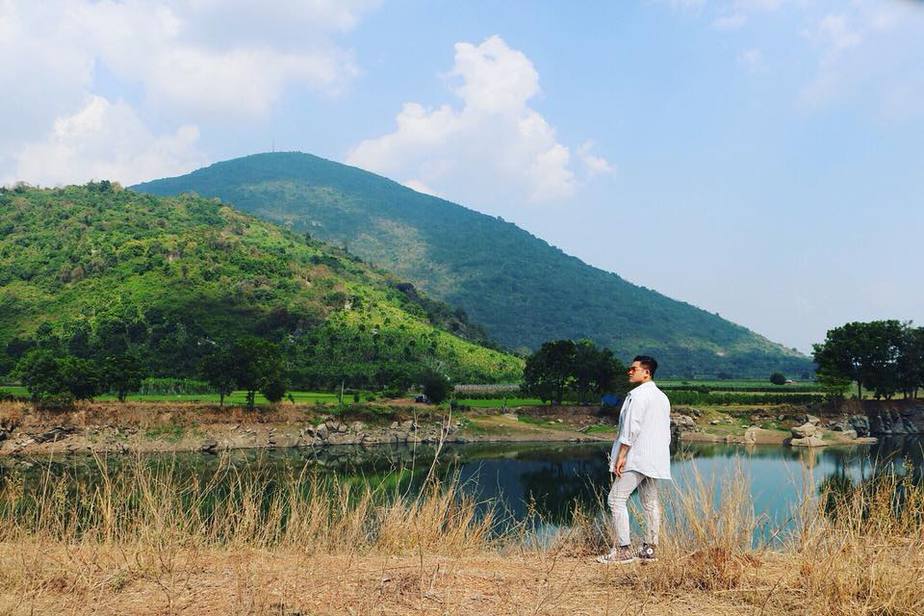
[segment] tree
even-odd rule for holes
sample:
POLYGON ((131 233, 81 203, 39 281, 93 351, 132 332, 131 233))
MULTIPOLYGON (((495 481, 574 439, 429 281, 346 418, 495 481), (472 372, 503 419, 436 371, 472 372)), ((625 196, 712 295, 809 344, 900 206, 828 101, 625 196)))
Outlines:
POLYGON ((786 385, 786 379, 785 375, 779 372, 773 372, 770 377, 770 382, 775 385, 786 385))
POLYGON ((419 378, 423 393, 433 404, 440 404, 448 397, 452 390, 452 384, 449 378, 441 373, 433 369, 427 369, 421 373, 419 378))
POLYGON ((535 395, 544 401, 550 401, 554 404, 561 404, 566 390, 573 381, 574 363, 577 351, 575 343, 570 340, 559 340, 543 343, 539 350, 527 358, 524 373, 523 389, 529 395, 535 395))
POLYGON ((90 359, 77 358, 70 355, 66 355, 57 359, 62 381, 66 390, 71 393, 76 400, 82 400, 91 399, 104 391, 104 382, 99 363, 90 359))
POLYGON ((26 353, 18 362, 14 370, 14 374, 26 388, 34 400, 63 393, 67 391, 60 372, 57 358, 54 353, 46 349, 35 349, 26 353))
POLYGON ((277 345, 263 339, 254 337, 247 337, 237 342, 232 349, 236 368, 235 373, 237 386, 246 391, 246 400, 248 408, 252 410, 255 405, 255 392, 268 392, 278 401, 282 399, 286 390, 286 378, 283 358, 277 345))
POLYGON ((611 350, 597 347, 590 340, 581 340, 575 346, 575 354, 572 372, 579 402, 586 403, 592 395, 597 396, 616 390, 620 393, 625 393, 628 388, 627 380, 619 378, 626 373, 623 364, 616 359, 611 350))
POLYGON ((897 372, 898 386, 907 398, 917 398, 918 389, 924 386, 924 327, 913 328, 909 326, 904 333, 899 358, 897 364, 897 372))
POLYGON ((218 343, 213 350, 201 359, 198 368, 199 375, 204 380, 220 395, 220 408, 222 408, 225 397, 231 394, 237 385, 237 377, 238 371, 236 354, 233 353, 228 344, 218 343))
POLYGON ((14 372, 29 392, 34 401, 41 402, 57 398, 82 399, 90 399, 102 391, 102 381, 98 364, 92 360, 78 358, 68 355, 60 356, 50 349, 34 349, 26 354, 18 363, 14 372))
POLYGON ((105 388, 115 392, 119 401, 124 402, 128 394, 139 390, 147 373, 140 356, 136 351, 129 351, 122 354, 107 357, 104 362, 103 377, 105 388))
POLYGON ((863 387, 873 390, 876 397, 891 398, 900 387, 899 366, 908 326, 894 320, 863 323, 854 322, 829 330, 823 343, 814 345, 814 356, 819 377, 829 380, 851 380, 857 383, 857 397, 862 398, 863 387))

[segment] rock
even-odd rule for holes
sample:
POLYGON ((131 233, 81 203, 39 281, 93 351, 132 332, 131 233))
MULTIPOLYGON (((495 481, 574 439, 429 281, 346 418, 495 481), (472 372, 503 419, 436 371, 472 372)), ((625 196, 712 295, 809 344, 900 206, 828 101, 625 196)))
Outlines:
POLYGON ((60 440, 77 430, 71 426, 57 426, 41 434, 33 437, 35 443, 54 442, 60 440))
POLYGON ((670 419, 672 429, 676 427, 679 431, 697 431, 697 424, 693 418, 683 414, 677 413, 672 413, 670 419))
POLYGON ((796 447, 821 447, 827 444, 822 439, 817 436, 812 435, 804 438, 794 438, 790 440, 789 445, 796 447))
POLYGON ((715 420, 711 420, 710 423, 712 425, 719 425, 720 423, 721 422, 717 419, 713 419, 715 420))
POLYGON ((744 436, 744 442, 747 443, 752 444, 757 442, 757 436, 759 433, 760 428, 756 426, 751 426, 745 431, 744 436))
POLYGON ((414 420, 407 420, 401 423, 400 429, 404 431, 411 432, 418 430, 419 426, 414 420))
POLYGON ((397 421, 393 421, 391 425, 390 426, 390 430, 396 430, 399 428, 399 424, 397 421))
POLYGON ((217 441, 209 439, 209 440, 204 441, 200 447, 200 452, 213 454, 217 453, 218 445, 217 441))
POLYGON ((344 423, 338 419, 329 419, 323 424, 327 426, 329 432, 343 433, 348 431, 348 427, 344 423))
POLYGON ((361 421, 354 421, 350 426, 350 430, 355 433, 361 433, 366 430, 366 425, 361 421))
POLYGON ((858 436, 856 431, 854 430, 843 430, 841 434, 842 437, 851 440, 856 440, 858 436))
POLYGON ((847 424, 856 431, 858 437, 865 437, 870 435, 870 423, 868 418, 864 415, 853 415, 847 419, 847 424))
POLYGON ((328 438, 329 434, 329 429, 326 423, 322 423, 313 428, 314 436, 317 438, 324 440, 328 438))
POLYGON ((807 422, 802 425, 791 428, 791 433, 795 439, 802 439, 811 437, 815 435, 817 431, 817 425, 807 422))
POLYGON ((817 425, 820 421, 818 417, 808 414, 802 413, 804 414, 797 414, 793 418, 797 424, 804 424, 809 423, 815 425, 817 425))

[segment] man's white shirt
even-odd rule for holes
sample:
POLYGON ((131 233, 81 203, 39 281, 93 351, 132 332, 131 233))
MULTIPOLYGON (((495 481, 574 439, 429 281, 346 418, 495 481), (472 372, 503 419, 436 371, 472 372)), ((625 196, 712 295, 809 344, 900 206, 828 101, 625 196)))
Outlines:
POLYGON ((659 479, 670 479, 670 403, 667 397, 651 380, 638 386, 627 395, 620 412, 619 432, 610 452, 610 469, 615 465, 621 443, 630 446, 624 470, 638 472, 648 477, 659 479))

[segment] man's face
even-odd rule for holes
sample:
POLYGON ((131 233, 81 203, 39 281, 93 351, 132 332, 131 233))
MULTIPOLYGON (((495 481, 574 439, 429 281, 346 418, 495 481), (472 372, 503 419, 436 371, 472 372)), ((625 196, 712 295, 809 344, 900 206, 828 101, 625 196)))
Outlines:
POLYGON ((641 365, 639 361, 634 361, 627 370, 628 376, 628 381, 631 383, 641 383, 650 380, 650 372, 641 365))

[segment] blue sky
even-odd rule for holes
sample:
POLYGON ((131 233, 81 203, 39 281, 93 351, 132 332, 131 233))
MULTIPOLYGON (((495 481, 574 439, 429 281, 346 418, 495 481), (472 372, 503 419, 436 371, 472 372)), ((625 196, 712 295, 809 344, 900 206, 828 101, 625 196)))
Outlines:
POLYGON ((921 281, 924 177, 924 4, 907 0, 687 0, 604 3, 345 1, 247 3, 242 0, 179 2, 56 1, 34 2, 0 1, 0 82, 19 93, 0 102, 0 181, 50 185, 108 178, 128 183, 185 172, 211 162, 269 149, 306 151, 373 170, 414 187, 512 221, 583 260, 752 328, 770 338, 805 351, 831 327, 856 319, 894 318, 924 322, 924 285, 921 281))

